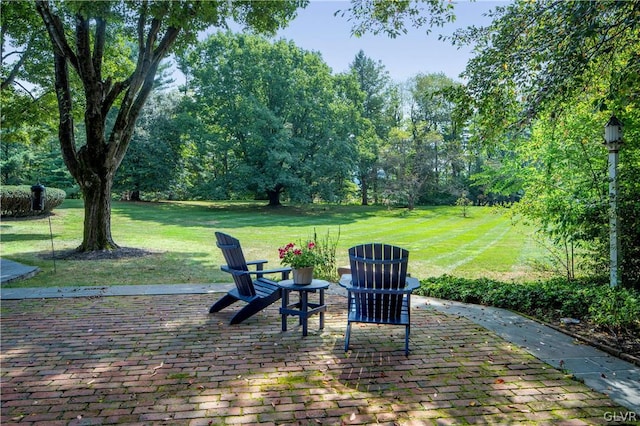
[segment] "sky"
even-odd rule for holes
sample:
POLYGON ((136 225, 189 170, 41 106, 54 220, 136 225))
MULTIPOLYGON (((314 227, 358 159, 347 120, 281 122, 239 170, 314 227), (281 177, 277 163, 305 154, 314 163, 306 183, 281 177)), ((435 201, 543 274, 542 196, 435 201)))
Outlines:
MULTIPOLYGON (((430 34, 426 34, 426 29, 408 28, 408 33, 393 39, 384 34, 375 35, 367 34, 359 38, 351 35, 351 24, 346 17, 334 16, 335 11, 348 9, 350 2, 341 0, 311 0, 306 8, 298 10, 298 16, 284 29, 280 30, 274 38, 292 40, 297 46, 306 50, 319 52, 335 74, 347 71, 359 51, 363 50, 366 56, 376 61, 381 61, 393 82, 402 83, 419 74, 442 73, 458 82, 463 80, 460 76, 472 54, 471 47, 454 47, 449 42, 437 40, 439 34, 452 34, 457 28, 464 28, 470 25, 482 26, 490 23, 490 18, 483 15, 497 6, 508 4, 508 0, 464 0, 452 1, 456 20, 444 27, 433 28, 430 34)), ((184 84, 184 75, 176 69, 173 75, 176 85, 184 84)), ((233 32, 241 29, 230 25, 233 32)))
POLYGON ((351 24, 346 17, 334 16, 335 11, 348 9, 349 1, 325 0, 311 0, 309 5, 298 12, 298 16, 283 30, 279 31, 277 38, 292 40, 302 49, 320 52, 325 61, 335 73, 346 71, 359 51, 363 50, 366 56, 376 61, 381 61, 392 79, 397 82, 402 82, 420 73, 435 73, 442 72, 452 79, 461 80, 459 76, 471 55, 471 48, 456 48, 448 42, 438 40, 438 34, 451 34, 455 29, 475 25, 487 25, 491 20, 483 14, 499 5, 505 5, 506 1, 461 0, 454 3, 456 18, 455 22, 442 28, 435 27, 428 36, 425 29, 409 28, 408 34, 401 35, 393 39, 384 34, 376 35, 368 34, 360 38, 350 35, 351 24))

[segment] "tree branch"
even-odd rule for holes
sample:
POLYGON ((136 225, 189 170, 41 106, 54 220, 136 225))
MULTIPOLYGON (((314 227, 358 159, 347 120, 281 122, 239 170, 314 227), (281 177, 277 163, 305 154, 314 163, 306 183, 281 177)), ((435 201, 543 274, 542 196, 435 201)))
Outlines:
MULTIPOLYGON (((120 109, 114 128, 120 123, 123 123, 122 130, 125 135, 130 136, 133 132, 135 122, 147 99, 153 88, 156 72, 161 61, 166 55, 175 42, 180 32, 180 28, 169 27, 158 45, 151 55, 147 54, 145 61, 148 65, 144 70, 142 75, 144 78, 140 89, 134 92, 135 86, 132 84, 129 88, 125 97, 132 101, 128 107, 120 109)), ((114 158, 118 159, 116 163, 116 167, 119 165, 126 152, 129 143, 130 137, 121 138, 120 141, 128 141, 125 143, 113 143, 118 140, 112 132, 109 142, 109 148, 114 154, 114 158)), ((150 31, 150 38, 156 36, 160 26, 152 25, 150 31)), ((152 47, 148 42, 147 46, 152 47)))
POLYGON ((32 44, 34 39, 35 38, 31 37, 24 52, 23 52, 18 61, 13 67, 7 78, 1 82, 0 86, 0 90, 3 90, 7 88, 12 84, 20 70, 25 62, 27 57, 30 53, 32 48, 32 44))
POLYGON ((36 101, 37 99, 29 90, 20 83, 18 82, 14 83, 18 86, 26 93, 31 97, 33 101, 36 101))
MULTIPOLYGON (((140 14, 138 18, 137 30, 138 50, 138 57, 135 70, 128 78, 120 82, 117 82, 112 85, 110 83, 108 88, 105 88, 105 98, 102 107, 102 111, 103 115, 106 115, 118 96, 125 90, 129 91, 131 86, 139 71, 140 65, 143 61, 144 49, 144 29, 146 25, 148 6, 147 1, 143 1, 140 8, 140 14)), ((121 109, 131 101, 126 100, 126 95, 125 98, 122 102, 121 109)))
POLYGON ((56 78, 55 79, 56 95, 58 100, 59 118, 59 139, 64 161, 73 177, 80 182, 81 176, 80 176, 78 159, 75 146, 74 127, 72 111, 72 99, 68 76, 68 62, 66 57, 56 52, 54 56, 56 78))
POLYGON ((129 87, 131 81, 131 77, 126 79, 126 80, 112 84, 110 80, 107 81, 107 88, 105 88, 105 96, 102 107, 102 114, 106 115, 111 108, 116 99, 123 91, 129 87))
POLYGON ((42 18, 52 43, 55 54, 59 54, 67 59, 75 69, 78 69, 78 59, 68 43, 65 34, 64 27, 59 17, 51 12, 48 1, 42 0, 36 0, 36 9, 42 18))
POLYGON ((90 27, 89 20, 78 14, 75 16, 76 20, 76 43, 79 61, 78 62, 78 70, 83 83, 95 81, 95 72, 93 66, 90 44, 90 27))
POLYGON ((96 31, 94 43, 93 58, 93 67, 96 74, 96 78, 100 81, 102 81, 102 65, 104 53, 104 49, 106 40, 106 21, 101 18, 96 18, 96 31))
POLYGON ((26 51, 25 50, 19 51, 20 50, 16 50, 10 52, 5 55, 3 55, 0 59, 3 63, 6 62, 7 58, 8 58, 13 55, 24 55, 26 51))

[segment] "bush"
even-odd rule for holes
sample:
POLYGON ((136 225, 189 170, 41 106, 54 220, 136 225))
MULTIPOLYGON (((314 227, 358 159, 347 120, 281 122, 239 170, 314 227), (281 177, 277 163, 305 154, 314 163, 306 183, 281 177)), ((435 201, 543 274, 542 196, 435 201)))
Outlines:
POLYGON ((614 289, 608 287, 604 287, 592 305, 589 306, 589 312, 593 321, 598 325, 607 328, 616 333, 622 332, 626 330, 634 330, 634 326, 638 326, 640 319, 640 292, 619 287, 614 289))
POLYGON ((66 195, 65 191, 54 188, 46 188, 45 195, 45 211, 34 211, 31 209, 32 205, 31 192, 31 186, 24 185, 18 186, 1 186, 0 193, 1 213, 2 217, 21 217, 42 215, 50 212, 64 201, 66 195))
POLYGON ((328 229, 325 237, 319 237, 314 227, 314 234, 313 238, 316 244, 317 255, 323 260, 314 268, 314 277, 316 278, 335 282, 339 277, 337 276, 336 255, 337 246, 340 236, 340 228, 338 228, 338 232, 336 238, 332 238, 328 229))
POLYGON ((569 281, 562 278, 526 283, 506 283, 485 279, 475 280, 445 276, 423 280, 417 294, 468 303, 474 303, 503 308, 515 311, 551 322, 555 322, 564 317, 568 317, 591 321, 599 326, 618 332, 640 330, 640 294, 637 290, 621 288, 611 289, 608 284, 594 279, 584 279, 569 281))

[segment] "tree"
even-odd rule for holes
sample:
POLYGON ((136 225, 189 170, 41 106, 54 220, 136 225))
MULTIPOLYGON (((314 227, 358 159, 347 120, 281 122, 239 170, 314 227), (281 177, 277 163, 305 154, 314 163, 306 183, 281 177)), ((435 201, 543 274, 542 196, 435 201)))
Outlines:
POLYGON ((25 93, 30 93, 29 87, 25 83, 28 79, 31 84, 36 83, 43 87, 52 82, 52 59, 46 35, 43 31, 34 31, 41 23, 32 2, 22 1, 14 1, 12 2, 3 2, 0 17, 0 56, 1 60, 0 90, 4 91, 9 88, 18 89, 25 93))
MULTIPOLYGON (((46 52, 48 41, 43 31, 30 31, 41 23, 32 3, 23 1, 2 2, 0 18, 0 102, 2 109, 0 120, 0 134, 4 152, 30 151, 37 150, 34 145, 44 144, 55 134, 56 124, 54 119, 57 110, 55 94, 52 87, 53 77, 51 55, 46 52), (27 82, 27 76, 33 77, 27 82)), ((6 166, 16 165, 17 157, 12 155, 11 161, 7 159, 6 166)), ((2 166, 3 174, 8 171, 2 166)))
MULTIPOLYGON (((35 5, 51 44, 50 49, 53 53, 55 85, 59 114, 58 134, 63 158, 71 174, 79 185, 85 201, 85 216, 83 242, 78 249, 82 251, 118 248, 111 235, 110 221, 113 178, 127 151, 137 118, 153 88, 155 75, 161 62, 178 44, 191 42, 197 32, 211 26, 224 26, 228 18, 259 32, 272 32, 293 17, 298 7, 306 4, 297 1, 255 2, 146 1, 133 3, 123 1, 101 2, 60 2, 37 0, 35 5), (79 148, 73 112, 75 104, 83 105, 86 140, 79 148), (117 112, 112 127, 107 126, 107 118, 114 108, 117 112), (79 93, 73 89, 75 80, 81 84, 82 89, 79 93)), ((8 35, 16 36, 25 32, 43 32, 40 26, 27 26, 8 35)), ((26 23, 29 16, 20 16, 26 23)))
POLYGON ((364 96, 359 104, 357 98, 353 100, 362 107, 363 129, 356 129, 356 140, 358 144, 359 155, 358 170, 358 180, 360 184, 362 200, 362 205, 368 205, 369 199, 369 189, 373 185, 374 196, 376 195, 377 167, 380 141, 386 137, 389 130, 389 120, 385 119, 387 92, 389 81, 388 73, 381 61, 377 62, 366 56, 364 52, 360 50, 349 67, 356 78, 361 92, 364 96))
POLYGON ((592 113, 590 102, 576 101, 570 111, 551 118, 542 116, 533 124, 530 137, 521 140, 515 148, 518 165, 518 173, 525 176, 523 188, 524 196, 515 209, 537 225, 542 232, 550 237, 558 251, 550 250, 565 271, 568 278, 573 279, 576 274, 576 266, 581 266, 583 270, 603 270, 607 262, 608 247, 607 216, 607 191, 603 183, 605 179, 602 172, 606 169, 607 158, 602 151, 598 136, 602 129, 599 122, 605 116, 592 113), (588 262, 576 265, 578 258, 588 262))
POLYGON ((432 203, 437 200, 438 194, 449 193, 458 198, 462 192, 468 189, 464 183, 466 177, 463 157, 465 149, 461 143, 461 127, 454 113, 455 105, 449 94, 456 91, 459 85, 441 73, 436 74, 420 74, 410 80, 409 91, 411 95, 410 114, 410 130, 418 152, 423 152, 422 160, 427 163, 423 169, 428 170, 429 175, 428 184, 425 189, 426 200, 432 203))
POLYGON ((329 68, 317 53, 307 52, 284 40, 273 43, 260 37, 242 34, 217 33, 191 50, 181 63, 191 77, 195 109, 190 112, 210 134, 201 141, 213 141, 212 154, 222 169, 212 185, 227 187, 232 194, 252 194, 257 197, 268 197, 270 206, 280 205, 280 195, 286 192, 290 198, 299 201, 308 201, 321 194, 326 199, 332 199, 342 188, 350 170, 352 154, 347 131, 340 116, 343 106, 339 103, 329 68))
MULTIPOLYGON (((403 203, 410 210, 414 209, 427 180, 431 175, 429 171, 430 167, 426 157, 429 155, 425 144, 416 143, 410 132, 399 128, 394 128, 390 131, 388 141, 381 147, 381 170, 385 199, 390 203, 403 203)), ((440 135, 434 132, 430 136, 436 139, 441 139, 440 135)))
MULTIPOLYGON (((524 211, 540 223, 545 232, 570 251, 574 245, 592 249, 591 259, 606 259, 608 247, 602 241, 607 232, 606 207, 607 182, 605 149, 601 145, 603 125, 614 112, 625 125, 625 145, 621 154, 620 168, 622 173, 618 208, 623 221, 620 228, 623 244, 623 281, 631 285, 640 286, 640 263, 634 260, 640 251, 640 230, 637 224, 640 165, 638 161, 638 92, 640 88, 640 1, 553 1, 537 2, 518 1, 497 9, 493 23, 485 28, 471 28, 461 32, 453 39, 458 43, 475 41, 477 54, 469 63, 465 72, 468 79, 466 98, 478 135, 490 150, 517 153, 515 158, 506 157, 502 165, 511 181, 521 181, 525 190, 524 211)), ((571 262, 566 261, 567 268, 571 272, 571 262)))
POLYGON ((121 189, 127 198, 133 201, 140 201, 142 193, 149 193, 153 195, 172 193, 176 182, 180 167, 182 146, 180 120, 177 116, 180 102, 180 96, 176 91, 170 92, 158 92, 150 96, 138 119, 128 150, 128 155, 124 158, 114 180, 114 189, 121 189))
POLYGON ((453 39, 454 44, 475 44, 476 56, 470 60, 463 75, 468 78, 467 90, 472 107, 484 118, 485 132, 503 131, 516 126, 525 126, 547 108, 562 108, 564 101, 577 95, 590 85, 588 77, 593 73, 611 76, 610 85, 596 102, 603 111, 616 95, 630 86, 637 85, 640 68, 640 54, 637 49, 640 8, 640 2, 606 0, 585 2, 544 0, 539 2, 518 1, 506 6, 496 8, 492 25, 482 28, 471 27, 458 32, 453 39))

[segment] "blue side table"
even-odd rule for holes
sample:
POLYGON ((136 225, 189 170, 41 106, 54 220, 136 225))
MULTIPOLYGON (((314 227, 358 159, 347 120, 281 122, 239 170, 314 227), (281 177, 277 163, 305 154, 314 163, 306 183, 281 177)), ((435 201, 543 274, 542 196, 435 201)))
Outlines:
POLYGON ((313 279, 310 285, 298 285, 294 284, 293 280, 284 280, 277 283, 281 289, 282 295, 282 306, 279 311, 282 316, 282 331, 287 331, 287 316, 299 316, 303 331, 303 336, 307 336, 308 332, 308 320, 309 316, 319 313, 320 319, 320 330, 324 329, 324 313, 327 309, 324 298, 324 291, 331 285, 328 281, 313 279), (294 303, 290 303, 289 298, 289 294, 293 291, 299 292, 299 301, 294 303), (309 293, 315 293, 319 292, 319 299, 318 303, 310 303, 308 300, 309 293))

